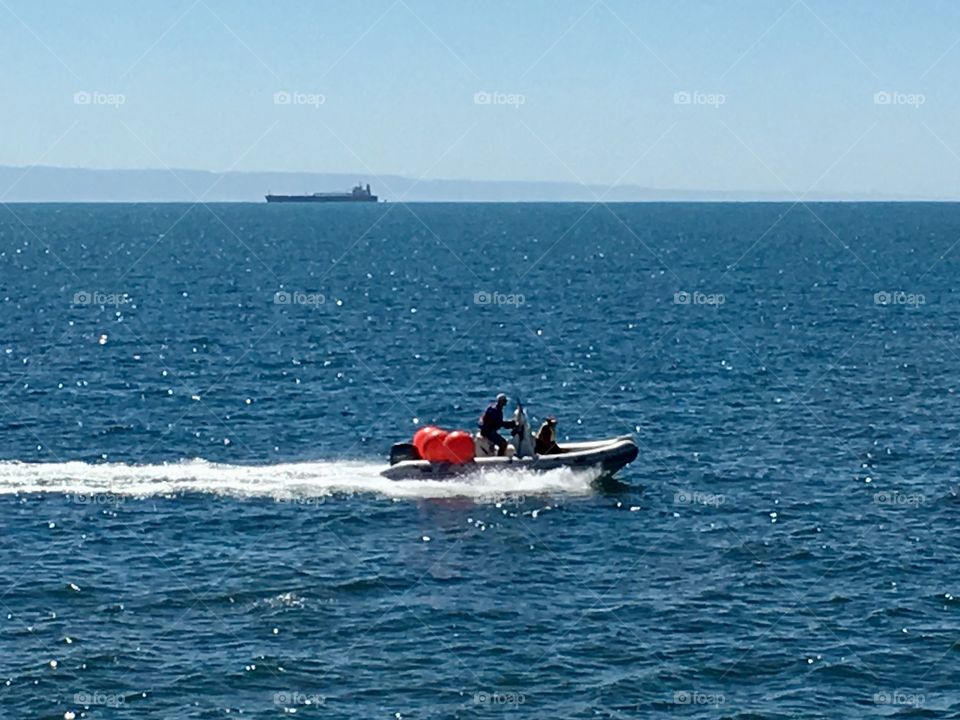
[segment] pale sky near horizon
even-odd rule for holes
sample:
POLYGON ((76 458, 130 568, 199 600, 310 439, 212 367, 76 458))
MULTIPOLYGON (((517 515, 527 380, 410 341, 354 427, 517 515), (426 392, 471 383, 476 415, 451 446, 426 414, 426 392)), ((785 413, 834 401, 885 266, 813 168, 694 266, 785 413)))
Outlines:
POLYGON ((555 0, 456 2, 433 0, 366 0, 362 2, 230 2, 226 0, 171 0, 167 2, 0 0, 0 93, 6 111, 0 120, 0 165, 311 171, 496 180, 544 180, 728 191, 873 193, 898 196, 960 196, 960 102, 956 80, 960 59, 960 3, 799 0, 734 0, 730 2, 628 2, 624 0, 555 0))

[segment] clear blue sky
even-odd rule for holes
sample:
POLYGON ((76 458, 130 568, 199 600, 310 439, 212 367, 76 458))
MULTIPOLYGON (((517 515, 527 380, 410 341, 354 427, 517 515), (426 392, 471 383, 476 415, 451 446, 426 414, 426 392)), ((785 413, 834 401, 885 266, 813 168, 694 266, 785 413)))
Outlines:
POLYGON ((711 190, 824 191, 905 195, 960 195, 960 2, 861 0, 732 0, 725 2, 593 0, 252 2, 217 0, 97 0, 0 0, 0 93, 5 111, 0 118, 0 164, 354 172, 447 178, 578 181, 711 190), (483 91, 522 96, 523 104, 475 104, 474 94, 483 91), (274 103, 277 92, 323 95, 323 105, 274 103), (89 104, 76 104, 75 93, 104 93, 89 104), (876 92, 898 93, 888 105, 875 103, 876 92), (675 93, 701 93, 689 104, 677 104, 675 93), (108 94, 122 95, 123 105, 102 104, 108 94), (709 94, 722 96, 722 105, 704 104, 709 94))

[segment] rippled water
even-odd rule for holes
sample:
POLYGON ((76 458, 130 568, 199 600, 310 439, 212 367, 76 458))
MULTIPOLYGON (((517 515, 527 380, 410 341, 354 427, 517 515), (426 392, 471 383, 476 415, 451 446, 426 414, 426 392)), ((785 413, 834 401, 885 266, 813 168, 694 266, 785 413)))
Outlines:
POLYGON ((958 590, 956 390, 960 359, 954 281, 959 272, 960 206, 945 204, 386 205, 364 206, 10 205, 0 217, 0 713, 12 717, 369 717, 765 717, 957 717, 958 590), (571 472, 469 476, 453 482, 390 482, 379 476, 389 446, 426 422, 469 428, 494 392, 522 397, 533 416, 559 415, 561 435, 574 439, 634 433, 642 454, 614 483, 571 472))

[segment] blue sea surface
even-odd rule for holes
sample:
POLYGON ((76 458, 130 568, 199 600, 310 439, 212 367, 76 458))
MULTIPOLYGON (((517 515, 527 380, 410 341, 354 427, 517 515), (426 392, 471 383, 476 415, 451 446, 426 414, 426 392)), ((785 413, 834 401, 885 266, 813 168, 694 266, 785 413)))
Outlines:
POLYGON ((960 500, 958 488, 960 204, 658 204, 6 205, 0 218, 0 717, 21 718, 386 718, 827 718, 960 716, 960 500), (613 481, 571 471, 477 475, 450 483, 381 478, 389 447, 428 423, 468 429, 499 390, 521 399, 534 419, 557 415, 561 439, 635 435, 641 455, 613 481))

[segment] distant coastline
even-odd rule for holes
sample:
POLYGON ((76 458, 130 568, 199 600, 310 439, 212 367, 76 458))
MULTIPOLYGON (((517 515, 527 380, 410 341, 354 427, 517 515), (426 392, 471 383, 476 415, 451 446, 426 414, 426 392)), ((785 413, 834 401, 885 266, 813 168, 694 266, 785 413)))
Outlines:
MULTIPOLYGON (((265 193, 298 194, 340 190, 361 181, 374 187, 381 198, 390 202, 597 202, 598 198, 605 202, 795 202, 796 197, 786 192, 718 191, 642 187, 637 185, 583 185, 573 182, 422 179, 393 175, 374 176, 362 173, 216 172, 184 169, 96 169, 43 166, 29 167, 0 166, 0 203, 35 202, 263 202, 265 193)), ((854 194, 825 192, 804 195, 803 202, 956 202, 960 198, 886 196, 873 193, 854 194)))

